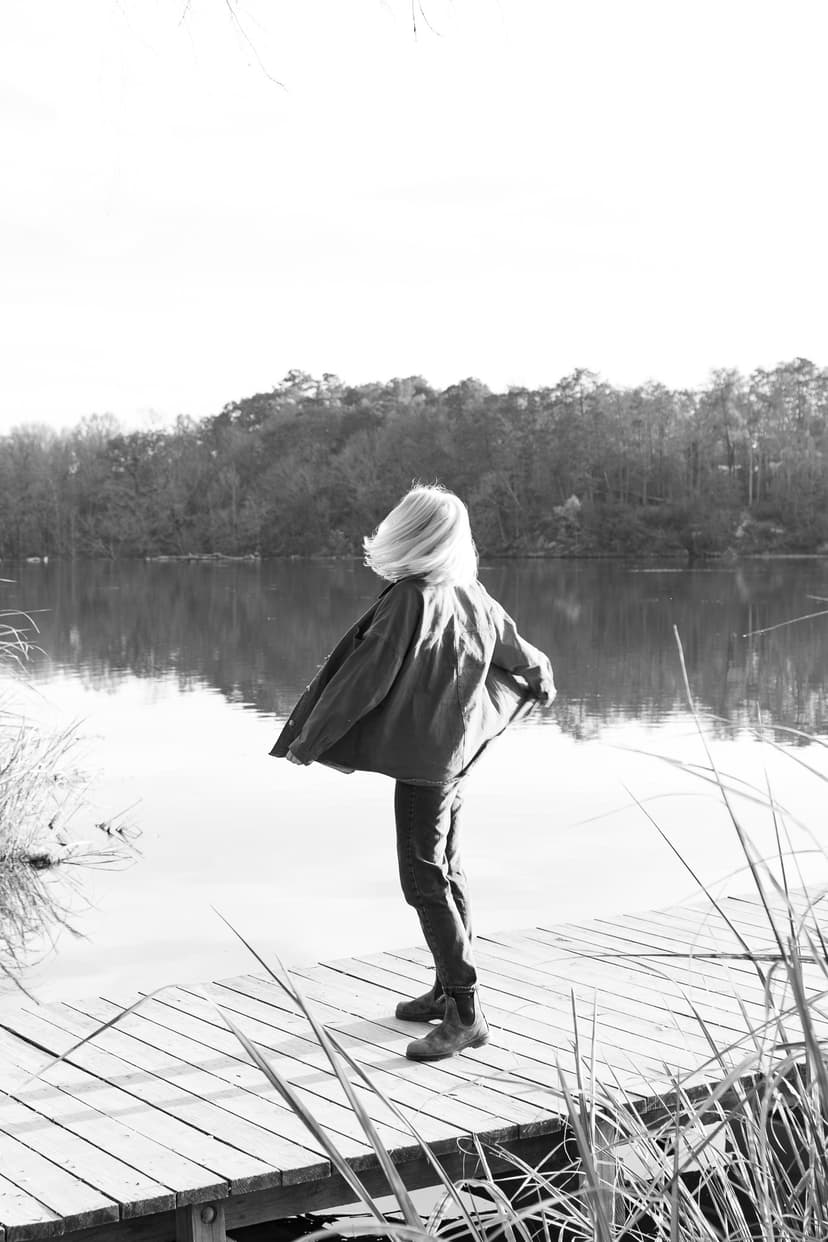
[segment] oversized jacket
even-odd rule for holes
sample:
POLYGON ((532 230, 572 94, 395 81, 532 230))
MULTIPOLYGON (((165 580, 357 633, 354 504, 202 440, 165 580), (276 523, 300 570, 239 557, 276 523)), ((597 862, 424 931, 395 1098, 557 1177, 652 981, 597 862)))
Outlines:
POLYGON ((549 658, 521 638, 512 619, 478 581, 463 586, 435 585, 415 576, 390 584, 339 641, 302 695, 270 753, 283 758, 288 751, 305 765, 315 761, 338 768, 375 771, 409 783, 432 784, 447 782, 464 773, 486 746, 513 721, 529 712, 539 698, 550 702, 556 692, 549 658))

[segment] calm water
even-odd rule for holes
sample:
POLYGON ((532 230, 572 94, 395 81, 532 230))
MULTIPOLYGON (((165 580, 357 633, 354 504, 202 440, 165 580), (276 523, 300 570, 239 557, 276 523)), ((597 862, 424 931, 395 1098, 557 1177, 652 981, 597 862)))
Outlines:
MULTIPOLYGON (((217 566, 165 564, 2 565, 0 609, 24 608, 37 619, 44 653, 32 663, 24 710, 48 724, 82 721, 84 764, 91 773, 90 806, 72 823, 75 836, 103 839, 95 824, 131 807, 127 818, 141 830, 139 859, 125 871, 83 873, 82 893, 70 898, 73 925, 83 936, 59 933, 56 952, 36 945, 24 980, 44 999, 233 973, 251 965, 211 908, 218 907, 263 949, 293 960, 342 955, 417 940, 415 919, 397 893, 388 779, 295 768, 266 755, 285 715, 336 638, 382 584, 355 562, 266 562, 217 566)), ((772 849, 771 823, 758 798, 768 776, 808 875, 821 867, 823 783, 802 764, 825 772, 824 748, 799 734, 828 732, 828 615, 746 639, 745 635, 827 606, 828 562, 804 559, 687 569, 607 562, 494 562, 480 573, 532 642, 549 652, 556 670, 560 699, 500 740, 480 768, 468 799, 466 846, 479 927, 515 926, 664 903, 693 893, 693 883, 631 796, 635 795, 707 881, 747 887, 740 866, 733 830, 704 771, 708 763, 686 704, 673 626, 681 633, 691 683, 717 760, 736 792, 739 811, 762 853, 772 849), (761 742, 755 727, 774 724, 761 742)))

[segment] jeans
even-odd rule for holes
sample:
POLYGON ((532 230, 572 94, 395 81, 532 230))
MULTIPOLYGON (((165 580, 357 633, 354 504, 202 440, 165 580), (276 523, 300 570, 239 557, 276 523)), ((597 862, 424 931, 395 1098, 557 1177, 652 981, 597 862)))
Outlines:
POLYGON ((444 991, 448 994, 472 992, 478 983, 472 949, 472 928, 468 887, 459 854, 459 825, 463 785, 462 779, 439 785, 415 785, 397 781, 394 800, 400 881, 406 902, 416 910, 426 942, 434 960, 437 975, 444 991))

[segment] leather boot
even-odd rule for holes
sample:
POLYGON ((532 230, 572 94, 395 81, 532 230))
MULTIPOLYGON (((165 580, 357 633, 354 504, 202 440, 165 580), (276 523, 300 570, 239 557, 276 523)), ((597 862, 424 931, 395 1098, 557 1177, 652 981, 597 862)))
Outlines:
POLYGON ((423 995, 411 1000, 399 1002, 395 1010, 395 1016, 401 1020, 424 1022, 443 1018, 445 1010, 445 995, 438 979, 429 991, 423 995))
POLYGON ((412 1042, 407 1046, 406 1055, 409 1059, 420 1061, 430 1061, 448 1058, 466 1049, 479 1047, 489 1041, 489 1028, 475 995, 474 1002, 474 1018, 471 1024, 463 1024, 460 1019, 456 1002, 452 996, 447 996, 445 1003, 445 1014, 441 1023, 424 1038, 412 1042))

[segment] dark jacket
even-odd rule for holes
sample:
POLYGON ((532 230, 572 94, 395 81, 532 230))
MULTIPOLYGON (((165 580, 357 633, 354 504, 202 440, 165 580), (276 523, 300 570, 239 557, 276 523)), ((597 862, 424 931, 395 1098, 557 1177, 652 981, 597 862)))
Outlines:
POLYGON ((390 585, 339 641, 299 700, 270 754, 282 758, 289 751, 304 764, 317 761, 338 767, 379 772, 409 783, 434 784, 452 780, 467 770, 488 743, 517 718, 527 713, 539 698, 550 702, 555 693, 551 664, 546 656, 521 638, 513 621, 478 581, 464 586, 433 585, 420 578, 406 578, 390 585))

